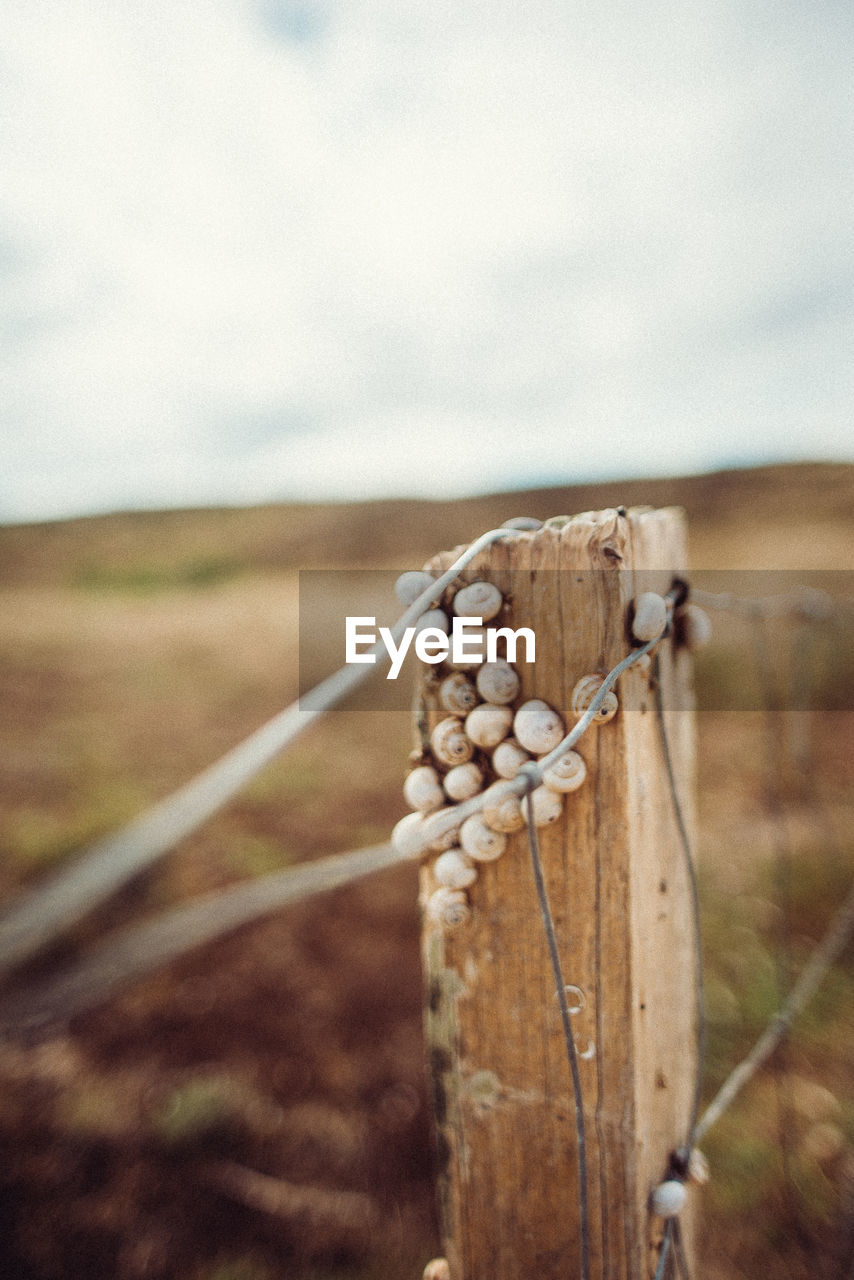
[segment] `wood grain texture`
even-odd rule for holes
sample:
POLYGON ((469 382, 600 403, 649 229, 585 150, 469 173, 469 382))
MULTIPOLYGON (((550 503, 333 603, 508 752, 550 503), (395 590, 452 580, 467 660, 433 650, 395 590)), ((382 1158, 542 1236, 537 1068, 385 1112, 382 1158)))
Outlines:
MULTIPOLYGON (((567 797, 561 821, 540 831, 542 856, 566 981, 582 989, 584 1007, 572 1017, 582 1077, 588 1148, 592 1277, 652 1276, 662 1226, 648 1215, 649 1193, 664 1174, 669 1153, 686 1138, 695 1067, 695 981, 689 893, 663 762, 648 674, 633 668, 619 682, 620 710, 613 722, 589 730, 578 747, 589 768, 585 786, 567 797)), ((511 836, 505 856, 483 867, 471 893, 472 919, 450 933, 426 924, 423 934, 427 1032, 438 1149, 439 1194, 444 1248, 453 1280, 563 1280, 578 1273, 578 1167, 571 1081, 525 832, 511 836)), ((686 563, 684 518, 678 509, 589 512, 491 547, 463 576, 466 581, 484 577, 501 587, 507 603, 502 625, 533 627, 538 644, 535 663, 518 662, 523 698, 544 698, 572 725, 571 693, 581 676, 610 670, 631 648, 626 619, 630 599, 643 589, 664 591, 686 563)), ((693 740, 689 657, 659 645, 662 687, 681 796, 692 824, 693 740)), ((416 719, 419 741, 438 717, 435 676, 427 671, 421 682, 416 719)), ((434 887, 429 866, 424 866, 422 896, 434 887)), ((446 553, 429 566, 449 565, 455 553, 446 553)))

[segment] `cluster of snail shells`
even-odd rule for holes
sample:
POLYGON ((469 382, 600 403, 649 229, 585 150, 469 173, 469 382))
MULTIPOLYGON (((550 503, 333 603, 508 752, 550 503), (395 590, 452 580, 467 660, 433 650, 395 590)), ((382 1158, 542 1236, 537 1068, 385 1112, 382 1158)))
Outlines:
MULTIPOLYGON (((404 780, 404 797, 412 812, 398 823, 391 839, 402 854, 420 849, 427 818, 434 834, 427 851, 435 856, 431 870, 434 887, 425 905, 428 922, 451 929, 470 919, 469 891, 483 864, 497 860, 506 850, 509 835, 527 825, 523 801, 509 784, 524 764, 552 751, 566 735, 562 716, 542 699, 520 700, 521 680, 514 666, 503 658, 467 665, 447 661, 435 674, 439 717, 419 762, 404 780), (483 810, 455 822, 454 807, 483 792, 483 810)), ((587 774, 584 760, 576 751, 568 751, 549 769, 531 795, 535 825, 544 827, 560 819, 565 794, 581 786, 587 774)), ((481 617, 486 633, 505 605, 500 590, 490 582, 476 581, 447 594, 444 604, 459 616, 481 617)), ((412 603, 416 585, 421 592, 429 586, 430 574, 404 574, 397 591, 402 603, 412 603)), ((440 611, 449 626, 446 612, 431 609, 431 625, 440 611)), ((594 676, 593 695, 603 679, 594 676)))
MULTIPOLYGON (((425 849, 436 857, 431 868, 434 888, 426 904, 427 920, 443 927, 458 927, 471 917, 467 890, 476 882, 481 866, 503 856, 509 836, 527 824, 522 800, 510 784, 525 764, 550 753, 563 739, 566 727, 560 714, 540 698, 520 702, 521 680, 512 663, 497 657, 492 661, 455 662, 447 659, 436 675, 440 716, 418 763, 406 778, 403 791, 411 812, 396 825, 391 840, 402 855, 417 855, 425 849), (483 793, 482 810, 458 821, 454 808, 483 793), (424 837, 428 819, 430 838, 424 837)), ((474 581, 435 600, 417 624, 450 630, 449 610, 460 616, 482 618, 484 642, 491 622, 496 623, 505 603, 500 591, 492 582, 474 581)), ((580 753, 569 749, 547 768, 531 795, 535 826, 546 826, 560 819, 564 795, 581 787, 588 771, 580 753)), ((632 603, 629 616, 632 638, 643 645, 663 637, 669 626, 670 607, 666 598, 654 592, 643 592, 632 603)), ((710 629, 706 615, 693 604, 683 604, 677 612, 682 642, 694 649, 707 641, 710 629)), ((586 714, 606 678, 598 673, 581 677, 571 693, 571 712, 577 720, 586 714)), ((404 606, 412 604, 435 581, 428 571, 404 573, 394 588, 404 606)), ((612 689, 604 697, 592 720, 600 725, 612 719, 619 707, 612 689)))

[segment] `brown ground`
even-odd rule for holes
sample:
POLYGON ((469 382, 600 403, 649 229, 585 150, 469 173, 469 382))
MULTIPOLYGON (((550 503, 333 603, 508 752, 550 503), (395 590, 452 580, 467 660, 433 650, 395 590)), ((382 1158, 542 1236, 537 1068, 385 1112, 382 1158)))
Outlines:
MULTIPOLYGON (((436 1247, 430 1126, 425 1103, 415 871, 405 867, 251 925, 157 973, 40 1044, 0 1046, 0 1215, 5 1229, 0 1274, 27 1280, 94 1277, 230 1280, 352 1277, 415 1280, 436 1247)), ((519 511, 544 516, 615 504, 685 505, 689 513, 694 566, 711 569, 848 570, 854 565, 854 467, 815 466, 507 495, 449 504, 395 502, 342 506, 137 514, 0 530, 0 841, 10 851, 0 867, 0 891, 7 900, 87 840, 119 824, 193 774, 287 703, 297 691, 297 570, 306 567, 410 567, 519 511)), ((850 952, 788 1048, 779 1073, 766 1075, 706 1143, 715 1176, 704 1196, 704 1277, 844 1276, 854 1220, 854 983, 850 952), (781 1156, 780 1123, 789 1137, 781 1156)), ((399 789, 410 739, 406 712, 339 712, 315 729, 214 820, 77 929, 60 954, 71 955, 129 920, 202 891, 319 855, 383 840, 404 808, 399 789)), ((703 713, 700 783, 704 909, 711 1030, 709 1085, 717 1084, 773 1009, 773 961, 781 917, 770 868, 781 825, 763 802, 764 718, 741 710, 703 713)), ((823 804, 788 780, 793 806, 784 828, 796 862, 793 950, 799 961, 838 903, 854 861, 850 836, 854 682, 848 665, 823 677, 820 704, 839 708, 813 718, 823 804)), ((746 638, 721 626, 723 660, 708 655, 700 684, 723 695, 746 638)))

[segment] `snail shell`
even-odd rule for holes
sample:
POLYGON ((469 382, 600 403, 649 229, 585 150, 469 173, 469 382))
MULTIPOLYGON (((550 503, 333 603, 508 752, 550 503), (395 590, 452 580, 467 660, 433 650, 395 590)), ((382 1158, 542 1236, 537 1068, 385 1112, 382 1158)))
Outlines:
POLYGON ((689 1158, 687 1173, 688 1181, 695 1185, 702 1186, 708 1183, 710 1176, 709 1162, 703 1152, 697 1148, 692 1148, 689 1158))
POLYGON ((531 793, 534 825, 540 827, 550 825, 558 820, 561 816, 563 805, 562 795, 544 785, 535 788, 531 793))
POLYGON ((428 571, 412 571, 403 572, 397 579, 394 585, 394 591, 400 603, 407 607, 414 603, 417 598, 426 590, 433 585, 435 580, 428 571))
POLYGON ((483 703, 474 708, 467 717, 465 723, 465 731, 471 741, 481 748, 488 750, 493 748, 506 737, 513 722, 513 712, 509 707, 483 703))
POLYGON ((462 848, 471 859, 478 862, 494 861, 505 852, 507 841, 506 835, 488 826, 481 814, 474 814, 465 820, 460 829, 460 843, 462 848))
POLYGON ((543 521, 535 517, 523 516, 511 518, 503 522, 500 527, 520 531, 536 531, 543 527, 543 521))
POLYGON ((439 701, 445 710, 455 715, 465 716, 479 703, 478 694, 472 681, 461 671, 455 671, 443 680, 439 688, 439 701))
POLYGON ((396 824, 391 833, 391 843, 396 852, 405 857, 417 857, 430 846, 425 823, 425 815, 419 812, 414 812, 406 815, 396 824))
POLYGON ((453 602, 454 612, 459 616, 474 617, 486 622, 497 615, 503 605, 503 595, 492 583, 477 581, 457 591, 453 602))
MULTIPOLYGON (((573 690, 571 704, 574 715, 579 718, 585 713, 604 682, 605 677, 598 672, 584 677, 578 681, 573 690)), ((608 722, 616 715, 618 708, 618 699, 613 690, 609 690, 599 710, 594 717, 594 722, 599 724, 608 722)))
POLYGON ((564 725, 561 716, 545 702, 536 698, 523 704, 516 713, 513 723, 514 737, 524 749, 534 754, 545 754, 557 746, 564 736, 564 725))
POLYGON ((472 761, 452 768, 444 777, 444 790, 447 797, 452 800, 459 802, 470 798, 479 792, 483 783, 483 774, 479 766, 472 761))
POLYGON ((487 825, 497 832, 513 832, 525 826, 525 819, 521 806, 520 798, 508 780, 494 783, 484 794, 483 819, 487 825))
POLYGON ((448 1261, 443 1257, 433 1259, 426 1265, 422 1276, 422 1280, 451 1280, 451 1273, 448 1261))
POLYGON ((452 766, 465 763, 472 758, 474 750, 473 742, 467 737, 461 720, 456 717, 447 717, 438 723, 431 733, 431 746, 434 756, 443 763, 452 766))
POLYGON ((423 765, 414 769, 405 780, 403 788, 404 798, 411 808, 424 814, 439 808, 444 802, 444 795, 441 781, 437 772, 432 766, 423 765))
POLYGON ((478 656, 454 659, 452 646, 445 664, 455 670, 467 670, 480 666, 486 655, 486 627, 467 629, 465 636, 465 648, 468 653, 473 652, 478 656))
POLYGON ((453 828, 438 835, 432 840, 429 846, 430 851, 440 853, 452 848, 458 844, 459 840, 459 824, 453 828))
POLYGON ((457 928, 467 923, 471 916, 471 912, 466 893, 462 890, 441 886, 430 895, 426 904, 426 915, 429 921, 446 928, 457 928))
POLYGON ((511 664, 502 658, 495 661, 484 663, 478 672, 476 680, 477 690, 481 697, 488 703, 502 705, 511 703, 518 694, 520 686, 519 676, 511 664))
POLYGON ((579 753, 569 750, 544 771, 542 780, 544 785, 553 791, 561 793, 570 792, 579 788, 585 780, 587 775, 586 763, 579 753))
POLYGON ((458 815, 458 806, 450 805, 424 816, 425 822, 424 837, 426 847, 435 852, 441 852, 459 844, 458 838, 461 821, 458 815))
POLYGON ((707 613, 697 605, 690 602, 685 604, 680 612, 680 632, 683 640, 689 650, 695 651, 704 647, 712 637, 712 623, 707 613))
POLYGON ((493 767, 499 778, 506 779, 514 778, 523 764, 527 763, 531 757, 514 739, 506 739, 494 749, 492 756, 493 767))
POLYGON ((433 875, 439 885, 452 889, 464 889, 473 884, 477 877, 477 869, 469 858, 464 854, 460 848, 452 848, 440 854, 433 866, 433 875))
POLYGON ((671 1218, 677 1216, 684 1207, 687 1197, 686 1189, 683 1183, 675 1179, 671 1179, 663 1182, 656 1187, 652 1194, 651 1201, 652 1212, 663 1218, 671 1218))
POLYGON ((444 610, 437 608, 426 611, 418 618, 415 624, 416 634, 421 632, 428 628, 435 628, 446 634, 450 632, 450 622, 448 617, 444 610))
POLYGON ((667 606, 664 598, 659 594, 652 592, 644 592, 636 598, 634 605, 634 614, 632 622, 632 632, 635 638, 643 644, 658 637, 664 632, 667 622, 667 606))

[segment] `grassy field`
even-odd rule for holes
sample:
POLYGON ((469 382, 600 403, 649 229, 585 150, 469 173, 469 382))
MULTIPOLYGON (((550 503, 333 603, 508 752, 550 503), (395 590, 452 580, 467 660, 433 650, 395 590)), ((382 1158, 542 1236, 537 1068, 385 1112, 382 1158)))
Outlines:
MULTIPOLYGON (((200 1280, 416 1279, 436 1247, 430 1127, 424 1081, 415 871, 404 868, 258 922, 148 977, 42 1043, 0 1045, 0 1216, 8 1275, 30 1280, 100 1277, 200 1280)), ((452 503, 409 502, 124 514, 0 530, 0 885, 5 901, 209 763, 291 700, 298 690, 298 571, 307 568, 408 568, 514 514, 552 515, 621 504, 682 505, 688 510, 693 565, 711 572, 769 571, 754 582, 772 587, 776 570, 836 588, 854 565, 854 467, 820 465, 500 495, 452 503)), ((825 926, 854 872, 851 832, 854 687, 850 639, 822 652, 813 712, 787 716, 775 741, 796 744, 810 728, 816 781, 786 772, 784 819, 767 793, 768 720, 757 707, 748 628, 723 621, 700 667, 700 850, 710 1026, 708 1095, 753 1040, 778 1000, 781 934, 798 965, 825 926), (779 898, 779 849, 793 864, 788 907, 779 898)), ((854 957, 848 953, 778 1058, 704 1144, 714 1175, 703 1195, 703 1277, 845 1276, 854 1252, 854 957)), ((34 968, 40 973, 135 919, 202 892, 327 853, 384 840, 404 808, 399 789, 411 741, 407 712, 345 711, 317 726, 216 818, 87 919, 34 968)))

